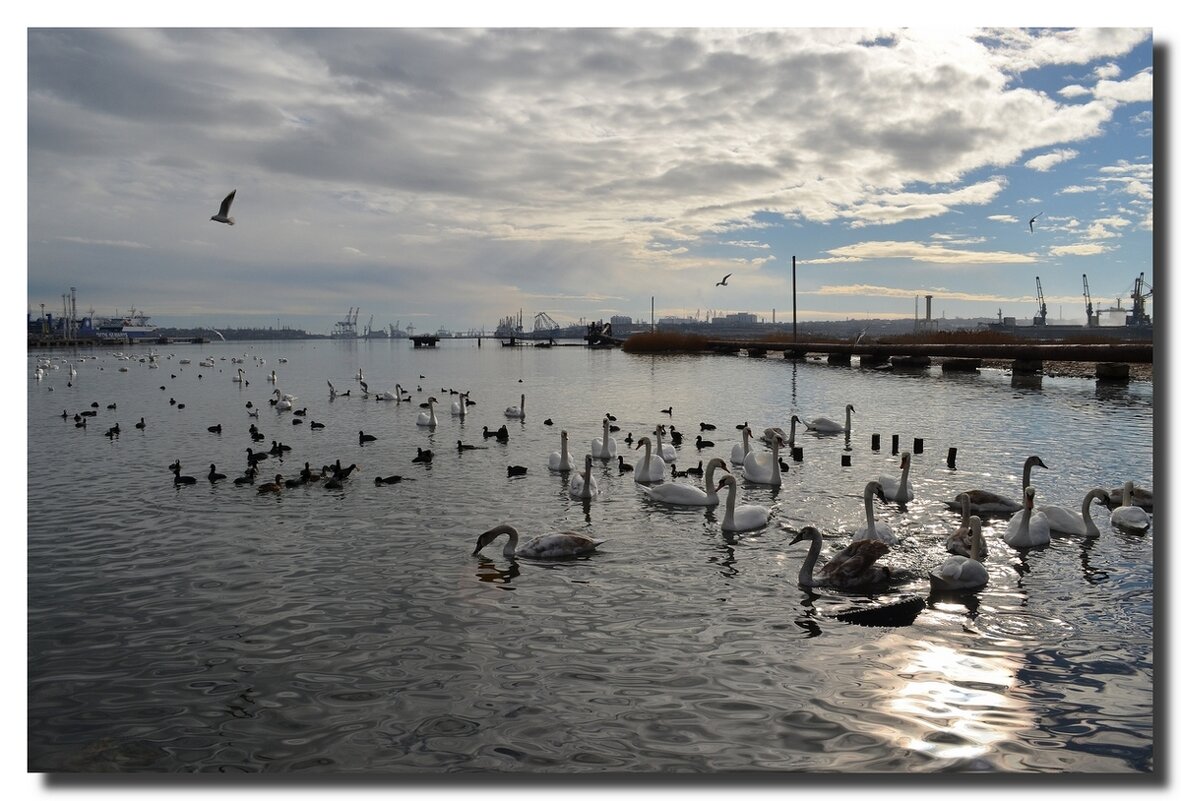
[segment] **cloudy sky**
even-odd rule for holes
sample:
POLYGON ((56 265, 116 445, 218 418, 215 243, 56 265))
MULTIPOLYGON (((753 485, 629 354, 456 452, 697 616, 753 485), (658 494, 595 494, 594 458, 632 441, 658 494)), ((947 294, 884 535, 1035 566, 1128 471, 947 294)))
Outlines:
POLYGON ((491 328, 506 314, 545 312, 561 324, 622 314, 646 318, 654 296, 657 316, 748 312, 790 320, 792 256, 796 257, 800 319, 912 317, 917 296, 933 293, 935 316, 1032 316, 1039 275, 1051 318, 1082 319, 1084 272, 1097 306, 1125 304, 1137 274, 1153 279, 1153 35, 1151 29, 524 28, 446 29, 33 28, 28 29, 28 311, 61 308, 61 294, 76 286, 79 308, 106 314, 141 308, 160 325, 288 325, 323 334, 353 306, 377 327, 397 321, 420 330, 491 328), (237 189, 232 228, 209 220, 229 190, 237 189))

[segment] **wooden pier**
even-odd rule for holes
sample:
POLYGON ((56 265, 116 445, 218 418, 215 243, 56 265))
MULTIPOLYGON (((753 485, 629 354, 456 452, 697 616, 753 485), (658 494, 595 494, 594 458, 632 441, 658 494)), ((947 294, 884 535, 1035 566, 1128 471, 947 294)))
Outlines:
POLYGON ((745 350, 750 356, 765 356, 770 352, 781 352, 784 358, 803 358, 808 354, 857 356, 884 363, 894 357, 941 357, 955 359, 994 359, 1020 361, 1050 361, 1116 363, 1153 363, 1153 343, 1113 343, 1097 344, 1037 343, 975 344, 957 343, 885 344, 874 343, 792 342, 774 342, 743 340, 710 340, 707 346, 711 351, 735 353, 745 350))

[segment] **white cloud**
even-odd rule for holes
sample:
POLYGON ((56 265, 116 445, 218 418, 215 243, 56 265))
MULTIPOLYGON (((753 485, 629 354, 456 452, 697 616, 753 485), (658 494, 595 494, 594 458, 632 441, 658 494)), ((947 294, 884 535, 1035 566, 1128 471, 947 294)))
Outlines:
POLYGON ((1082 186, 1084 185, 1070 185, 1059 190, 1057 194, 1076 194, 1093 192, 1098 191, 1099 187, 1094 185, 1082 186))
POLYGON ((1058 256, 1068 255, 1081 256, 1099 255, 1110 250, 1108 246, 1092 243, 1090 244, 1081 244, 1054 246, 1050 248, 1051 255, 1058 256))
POLYGON ((990 221, 1010 223, 1014 223, 1019 221, 1018 217, 1008 214, 998 214, 996 215, 990 215, 986 218, 990 221))
POLYGON ((1112 100, 1123 103, 1142 102, 1151 102, 1153 98, 1153 78, 1151 69, 1147 69, 1124 81, 1111 81, 1103 80, 1098 82, 1093 90, 1094 98, 1101 100, 1112 100))
POLYGON ((1105 64, 1096 66, 1091 73, 1098 79, 1104 79, 1109 80, 1117 78, 1121 75, 1121 70, 1119 66, 1113 62, 1109 62, 1105 64))
POLYGON ((829 250, 833 258, 863 261, 873 259, 907 259, 923 263, 955 265, 980 264, 1014 264, 1035 262, 1036 258, 1030 255, 998 251, 980 251, 960 250, 939 245, 930 245, 918 242, 882 241, 868 241, 829 250))
POLYGON ((1069 149, 1058 149, 1051 152, 1037 156, 1028 160, 1024 164, 1025 167, 1041 172, 1048 171, 1058 164, 1074 158, 1079 154, 1077 150, 1069 149))
POLYGON ((1071 99, 1091 95, 1091 90, 1076 84, 1071 84, 1059 89, 1058 93, 1064 97, 1071 99))
POLYGON ((86 245, 93 245, 103 247, 107 247, 133 249, 146 249, 152 246, 141 242, 126 240, 115 240, 95 239, 76 236, 59 236, 54 238, 58 241, 86 245))

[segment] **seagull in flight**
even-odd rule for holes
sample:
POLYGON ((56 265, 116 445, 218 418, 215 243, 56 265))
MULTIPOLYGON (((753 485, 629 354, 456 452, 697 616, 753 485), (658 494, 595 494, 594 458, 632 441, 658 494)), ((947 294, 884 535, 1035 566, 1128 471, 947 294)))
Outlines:
POLYGON ((209 218, 213 221, 234 225, 235 223, 234 219, 228 216, 230 208, 236 194, 236 188, 226 196, 221 203, 218 213, 209 218))
POLYGON ((1044 212, 1040 212, 1031 218, 1030 218, 1028 222, 1031 234, 1033 233, 1033 222, 1044 212))
POLYGON ((723 279, 715 284, 715 286, 728 286, 727 282, 732 273, 726 275, 723 279))

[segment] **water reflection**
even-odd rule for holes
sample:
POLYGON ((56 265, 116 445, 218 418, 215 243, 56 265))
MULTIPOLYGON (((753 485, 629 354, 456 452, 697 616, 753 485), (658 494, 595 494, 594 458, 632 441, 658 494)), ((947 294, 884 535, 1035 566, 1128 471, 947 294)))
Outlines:
POLYGON ((1010 385, 1013 389, 1032 390, 1041 391, 1043 387, 1043 376, 1039 373, 1013 373, 1011 379, 1010 385))

